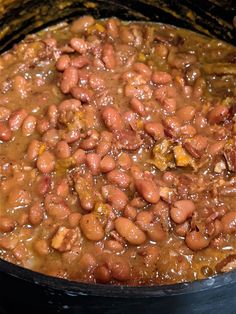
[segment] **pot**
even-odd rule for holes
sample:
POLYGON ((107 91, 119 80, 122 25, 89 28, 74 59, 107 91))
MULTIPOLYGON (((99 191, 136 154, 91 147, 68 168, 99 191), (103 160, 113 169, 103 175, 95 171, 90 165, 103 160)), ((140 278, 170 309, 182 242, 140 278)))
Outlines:
MULTIPOLYGON (((235 295, 236 291, 236 271, 218 275, 210 278, 189 283, 182 283, 173 285, 136 287, 104 285, 100 284, 90 284, 74 282, 48 276, 22 268, 0 259, 0 280, 1 284, 0 303, 0 313, 87 313, 152 313, 156 312, 163 313, 235 313, 236 301, 235 295)), ((28 0, 15 1, 3 0, 1 4, 0 25, 0 50, 4 51, 29 33, 34 32, 63 20, 71 20, 77 16, 85 14, 91 14, 97 18, 113 16, 126 20, 156 21, 171 24, 193 30, 209 36, 216 37, 233 43, 235 39, 233 22, 234 8, 233 0, 215 1, 200 0, 196 3, 186 0, 180 2, 176 0, 166 3, 162 0, 130 1, 126 0, 116 1, 93 0, 89 1, 72 0, 68 1, 59 0, 55 1, 45 0, 40 1, 28 0)))

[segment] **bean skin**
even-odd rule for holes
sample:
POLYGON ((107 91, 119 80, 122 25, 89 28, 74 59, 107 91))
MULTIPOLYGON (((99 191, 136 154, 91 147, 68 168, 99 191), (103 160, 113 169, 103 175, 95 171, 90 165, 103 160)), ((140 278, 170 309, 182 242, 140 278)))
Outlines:
POLYGON ((107 69, 111 70, 115 68, 116 66, 116 61, 114 49, 112 45, 107 43, 103 45, 102 60, 103 61, 107 69))
POLYGON ((59 141, 56 145, 55 149, 56 155, 57 157, 62 159, 69 158, 71 154, 70 149, 70 147, 66 141, 59 141))
POLYGON ((111 171, 115 168, 116 164, 115 163, 114 158, 108 155, 105 155, 102 159, 100 163, 100 168, 101 172, 106 173, 111 171))
POLYGON ((33 139, 30 143, 27 150, 27 158, 31 161, 35 160, 38 156, 40 147, 42 144, 41 142, 35 139, 33 139))
POLYGON ((114 186, 110 185, 106 185, 108 186, 103 186, 102 191, 103 196, 104 196, 111 205, 113 207, 117 210, 119 211, 123 211, 128 202, 128 198, 125 193, 118 188, 114 186))
POLYGON ((90 102, 92 95, 92 91, 87 88, 78 86, 74 86, 71 90, 71 92, 72 96, 78 100, 79 100, 83 103, 87 103, 90 102))
POLYGON ((138 62, 133 65, 133 69, 138 73, 142 75, 144 79, 145 79, 149 80, 152 74, 152 72, 148 66, 143 63, 139 62, 138 62))
POLYGON ((29 212, 29 222, 33 225, 38 225, 42 222, 43 218, 43 214, 44 214, 42 206, 38 203, 36 202, 30 207, 29 212))
POLYGON ((8 122, 10 127, 11 131, 15 131, 19 130, 23 123, 23 122, 27 115, 27 113, 25 109, 20 109, 13 112, 12 113, 10 117, 8 122))
POLYGON ((22 126, 22 132, 23 136, 28 136, 32 135, 36 127, 36 123, 37 121, 36 117, 32 116, 33 115, 28 115, 25 119, 22 126))
POLYGON ((114 169, 107 174, 107 178, 109 182, 116 185, 121 188, 128 188, 131 182, 131 180, 129 176, 124 172, 120 170, 116 169, 114 169))
POLYGON ((217 106, 209 112, 208 119, 209 123, 212 124, 218 124, 225 121, 227 118, 229 114, 229 109, 225 106, 221 105, 219 105, 217 106))
POLYGON ((86 30, 96 22, 92 16, 84 16, 74 21, 73 22, 70 28, 71 32, 76 33, 82 32, 86 30))
POLYGON ((136 98, 132 98, 130 101, 130 105, 132 110, 136 113, 140 115, 142 117, 146 116, 146 113, 145 108, 143 104, 140 100, 136 98))
POLYGON ((231 234, 236 232, 236 211, 233 211, 226 213, 221 220, 222 225, 223 229, 223 232, 227 234, 231 234))
POLYGON ((137 227, 134 223, 127 218, 121 217, 120 217, 115 220, 115 228, 117 231, 125 240, 131 244, 135 245, 139 245, 143 244, 146 240, 146 236, 144 232, 137 227))
POLYGON ((64 94, 68 94, 73 87, 76 86, 77 83, 79 78, 78 74, 78 70, 74 67, 70 66, 66 68, 63 74, 62 79, 60 86, 61 90, 64 94))
POLYGON ((109 240, 105 241, 105 249, 110 251, 113 252, 121 252, 125 249, 124 248, 123 244, 115 240, 109 240))
POLYGON ((139 179, 135 180, 135 187, 138 192, 147 202, 152 203, 154 204, 158 202, 160 198, 160 194, 159 189, 155 183, 151 180, 142 179, 139 179))
POLYGON ((181 201, 176 201, 171 209, 170 213, 172 220, 176 223, 181 224, 185 222, 187 218, 191 217, 195 209, 195 204, 190 200, 179 200, 181 201))
POLYGON ((98 175, 100 172, 100 163, 101 159, 99 155, 95 153, 89 153, 88 155, 87 153, 86 159, 86 163, 88 167, 91 172, 92 175, 98 175))
POLYGON ((185 240, 187 245, 190 249, 194 251, 198 251, 203 249, 207 247, 209 245, 210 241, 208 238, 204 237, 202 233, 197 231, 192 231, 186 235, 185 240))
POLYGON ((87 238, 92 241, 99 241, 103 239, 105 235, 104 231, 98 219, 93 213, 88 213, 90 214, 83 215, 80 220, 80 226, 82 231, 87 238))
POLYGON ((86 155, 84 150, 79 148, 80 149, 78 149, 73 153, 72 157, 76 165, 78 166, 86 162, 86 155))
POLYGON ((47 214, 53 218, 59 220, 63 220, 69 216, 70 214, 70 209, 67 207, 62 198, 56 195, 52 194, 48 194, 47 196, 46 194, 45 200, 44 202, 47 214))
POLYGON ((196 111, 196 109, 192 106, 185 106, 181 108, 177 111, 177 113, 176 114, 179 119, 183 122, 187 122, 192 121, 195 115, 196 111))
POLYGON ((157 141, 158 140, 162 139, 164 136, 164 128, 162 124, 161 123, 153 122, 148 122, 144 124, 144 130, 157 141))
POLYGON ((10 217, 8 216, 0 216, 0 232, 5 233, 13 231, 16 225, 15 221, 10 217))
POLYGON ((108 106, 104 108, 102 112, 102 118, 107 128, 111 131, 115 131, 122 130, 124 127, 124 123, 122 118, 120 114, 116 108, 109 106, 108 106))
POLYGON ((152 75, 151 79, 153 83, 158 84, 167 84, 171 82, 172 80, 172 78, 170 74, 166 72, 159 71, 155 71, 152 75))
POLYGON ((70 63, 70 59, 69 55, 65 55, 67 54, 60 56, 56 63, 56 69, 59 71, 63 71, 61 72, 65 71, 65 69, 69 67, 70 63))
POLYGON ((87 51, 87 44, 83 38, 72 38, 70 41, 70 45, 73 49, 81 54, 85 54, 87 51))
POLYGON ((13 136, 12 132, 10 128, 6 122, 1 122, 0 120, 0 141, 6 142, 10 141, 13 137, 13 136))
POLYGON ((37 168, 43 173, 49 173, 53 171, 55 167, 55 159, 54 155, 50 152, 49 151, 45 151, 42 155, 40 155, 37 161, 37 168))

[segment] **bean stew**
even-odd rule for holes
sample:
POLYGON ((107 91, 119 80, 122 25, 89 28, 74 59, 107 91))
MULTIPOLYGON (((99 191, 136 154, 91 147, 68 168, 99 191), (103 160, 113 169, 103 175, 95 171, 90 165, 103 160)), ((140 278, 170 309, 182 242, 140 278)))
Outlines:
POLYGON ((135 22, 122 22, 115 18, 96 20, 91 16, 83 16, 69 24, 65 22, 28 36, 0 57, 0 257, 15 264, 49 275, 82 282, 134 285, 170 284, 201 279, 236 268, 236 48, 226 43, 167 25, 135 22))

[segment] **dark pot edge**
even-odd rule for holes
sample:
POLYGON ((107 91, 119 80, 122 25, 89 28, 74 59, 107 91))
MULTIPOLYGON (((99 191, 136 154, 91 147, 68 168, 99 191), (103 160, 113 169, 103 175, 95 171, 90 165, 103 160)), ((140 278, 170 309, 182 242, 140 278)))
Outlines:
POLYGON ((71 281, 65 279, 48 276, 19 266, 3 260, 0 260, 0 272, 3 272, 24 281, 44 287, 50 292, 56 291, 61 292, 69 296, 103 296, 110 297, 133 298, 163 297, 194 293, 225 286, 225 285, 236 284, 236 270, 223 274, 219 274, 212 277, 196 281, 160 286, 139 286, 113 285, 95 284, 71 281))

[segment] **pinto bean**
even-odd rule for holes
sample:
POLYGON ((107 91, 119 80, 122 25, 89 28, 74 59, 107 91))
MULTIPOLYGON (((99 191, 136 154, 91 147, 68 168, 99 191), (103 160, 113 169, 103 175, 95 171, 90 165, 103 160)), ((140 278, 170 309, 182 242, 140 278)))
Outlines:
POLYGON ((54 129, 50 129, 44 133, 42 137, 43 142, 45 142, 49 147, 53 147, 56 146, 56 145, 60 139, 60 138, 58 130, 54 129))
POLYGON ((38 239, 38 240, 34 242, 34 249, 36 252, 37 253, 42 256, 48 255, 50 251, 49 246, 47 240, 43 239, 38 239))
POLYGON ((83 38, 77 38, 75 37, 70 40, 70 45, 75 51, 80 53, 81 54, 85 54, 87 51, 87 44, 83 38))
POLYGON ((132 221, 127 218, 121 217, 120 217, 115 220, 115 228, 120 235, 128 242, 131 244, 135 245, 139 245, 143 244, 146 240, 146 236, 144 232, 137 227, 132 221))
POLYGON ((110 20, 109 18, 106 25, 107 31, 107 35, 113 38, 114 39, 118 37, 119 35, 119 31, 118 26, 119 22, 114 18, 110 18, 110 20))
POLYGON ((27 158, 31 161, 35 160, 38 156, 40 147, 41 147, 42 143, 35 139, 33 139, 30 143, 27 150, 27 158))
POLYGON ((47 175, 43 175, 39 176, 39 180, 38 181, 35 189, 38 194, 40 195, 44 195, 48 192, 50 188, 51 180, 50 176, 46 174, 47 175))
POLYGON ((22 132, 23 136, 28 136, 32 135, 36 127, 36 124, 37 120, 35 116, 29 115, 25 118, 25 119, 22 126, 22 132))
POLYGON ((104 231, 97 217, 92 213, 88 213, 90 214, 83 215, 80 220, 80 226, 82 231, 87 238, 92 241, 98 241, 103 239, 105 235, 104 231))
POLYGON ((27 115, 27 111, 24 109, 20 109, 13 112, 12 113, 8 121, 11 131, 15 131, 19 130, 23 123, 23 122, 27 115))
POLYGON ((178 135, 180 131, 181 126, 181 122, 178 117, 174 116, 170 117, 168 117, 163 120, 164 129, 167 136, 174 137, 178 136, 178 135))
POLYGON ((9 119, 7 118, 9 118, 11 114, 11 110, 4 106, 0 106, 0 121, 5 121, 9 119))
POLYGON ((136 218, 136 222, 135 222, 142 230, 147 231, 150 226, 151 223, 154 217, 153 218, 153 213, 150 211, 141 211, 137 214, 136 218))
POLYGON ((116 166, 114 158, 108 155, 105 155, 102 159, 100 163, 100 168, 101 172, 106 173, 112 171, 115 167, 116 166))
POLYGON ((210 145, 209 145, 208 149, 208 153, 213 156, 221 154, 224 147, 226 143, 224 142, 226 141, 218 141, 214 143, 210 145))
POLYGON ((49 123, 48 119, 44 118, 40 119, 37 119, 36 128, 39 133, 42 134, 47 131, 50 127, 50 123, 49 123))
POLYGON ((129 220, 133 220, 135 219, 137 215, 137 211, 135 207, 128 205, 125 207, 124 214, 123 212, 124 217, 131 219, 129 220))
POLYGON ((114 186, 110 185, 107 185, 102 187, 102 193, 105 199, 107 199, 108 203, 110 203, 113 208, 119 211, 123 211, 128 202, 128 198, 125 193, 118 188, 114 186))
POLYGON ((112 259, 109 263, 108 268, 109 268, 111 272, 111 276, 115 279, 121 281, 128 281, 126 280, 130 279, 130 268, 127 261, 126 262, 123 258, 116 256, 112 258, 112 259))
POLYGON ((42 222, 44 213, 43 209, 40 203, 38 202, 36 202, 30 207, 29 212, 29 222, 33 225, 38 225, 42 222))
POLYGON ((114 169, 107 174, 107 178, 109 182, 116 185, 121 188, 128 188, 131 182, 131 180, 129 176, 124 172, 120 170, 116 169, 114 169))
POLYGON ((13 137, 13 136, 12 132, 10 128, 6 122, 1 122, 0 120, 0 141, 6 142, 10 141, 13 137))
POLYGON ((7 216, 0 216, 0 232, 5 233, 5 232, 9 232, 13 231, 16 225, 15 221, 11 217, 7 216))
POLYGON ((190 141, 185 141, 184 144, 184 148, 195 158, 200 158, 204 151, 207 147, 208 145, 208 141, 207 137, 200 135, 196 134, 190 141))
POLYGON ((70 149, 70 147, 66 141, 60 141, 56 144, 55 151, 57 157, 62 159, 69 158, 71 154, 70 149))
POLYGON ((155 182, 151 180, 141 179, 136 179, 134 183, 135 183, 135 187, 138 192, 147 202, 156 204, 159 201, 160 197, 159 187, 155 184, 155 182))
POLYGON ((124 248, 123 244, 115 240, 109 240, 105 241, 105 249, 110 251, 113 252, 121 252, 125 249, 124 248))
POLYGON ((112 45, 108 43, 105 43, 103 47, 102 56, 102 60, 104 63, 107 69, 111 70, 115 68, 116 66, 116 61, 114 49, 112 45))
POLYGON ((226 213, 221 220, 222 225, 223 229, 223 232, 227 234, 231 234, 236 232, 236 211, 233 211, 226 213))
POLYGON ((89 83, 92 89, 96 91, 100 91, 104 89, 105 87, 105 83, 104 79, 103 79, 97 75, 93 74, 91 74, 89 78, 89 83))
POLYGON ((132 160, 129 154, 124 152, 122 152, 118 158, 118 164, 121 168, 125 170, 129 170, 131 168, 132 164, 132 160))
POLYGON ((73 153, 72 157, 76 165, 77 166, 78 166, 86 162, 86 155, 84 150, 79 148, 80 149, 78 149, 73 153))
POLYGON ((229 115, 229 110, 226 106, 222 105, 219 105, 217 106, 209 112, 208 116, 208 120, 210 124, 218 124, 225 121, 229 115))
POLYGON ((58 114, 58 110, 56 105, 50 105, 48 108, 47 115, 49 119, 50 124, 50 128, 51 127, 55 128, 57 124, 58 114))
POLYGON ((92 95, 91 89, 90 91, 89 89, 84 87, 74 86, 71 90, 71 92, 72 96, 78 100, 79 100, 83 103, 87 103, 90 102, 92 95))
POLYGON ((67 67, 68 68, 70 64, 70 59, 69 55, 65 54, 65 55, 60 56, 56 63, 56 69, 59 71, 65 71, 67 67))
POLYGON ((92 175, 98 175, 100 171, 100 163, 101 159, 99 155, 95 153, 90 153, 88 154, 87 154, 86 158, 86 162, 88 167, 91 172, 92 175))
POLYGON ((88 15, 89 16, 84 16, 72 22, 70 29, 72 33, 76 33, 83 32, 86 30, 95 23, 95 21, 93 17, 88 15))
POLYGON ((192 231, 186 234, 185 240, 187 245, 191 250, 196 251, 201 250, 205 248, 209 245, 210 241, 210 239, 206 238, 201 232, 197 231, 192 231))
POLYGON ((47 214, 53 218, 59 220, 63 220, 69 216, 70 214, 70 210, 66 204, 64 202, 63 198, 58 196, 54 194, 49 194, 45 197, 45 201, 44 202, 47 214))
POLYGON ((60 85, 61 90, 64 94, 68 94, 73 87, 76 86, 77 83, 79 78, 78 71, 75 67, 70 66, 66 68, 62 76, 62 79, 60 85))
POLYGON ((146 111, 144 106, 142 102, 138 99, 134 97, 134 98, 131 99, 130 102, 131 109, 136 113, 140 115, 142 117, 146 116, 146 111))
POLYGON ((157 141, 158 140, 162 139, 164 136, 164 128, 162 124, 161 123, 153 122, 148 122, 144 124, 144 130, 157 141))
POLYGON ((102 118, 106 126, 110 131, 114 131, 121 130, 124 128, 124 123, 122 118, 120 114, 116 108, 109 106, 108 106, 104 108, 102 112, 102 118))
POLYGON ((148 229, 147 230, 148 237, 152 240, 150 241, 160 242, 166 239, 167 237, 167 233, 164 231, 162 226, 160 222, 156 222, 156 223, 150 225, 148 229))
POLYGON ((180 201, 176 201, 171 209, 170 214, 173 221, 179 224, 181 224, 185 222, 187 218, 191 217, 195 209, 195 205, 193 201, 189 200, 178 200, 180 201))
MULTIPOLYGON (((71 59, 71 62, 70 62, 73 67, 80 69, 84 67, 85 67, 90 64, 90 61, 88 57, 84 55, 80 55, 82 56, 77 56, 71 59)), ((80 73, 79 71, 79 79, 82 80, 83 80, 82 75, 81 71, 80 73)), ((85 80, 87 80, 86 78, 85 80)))
POLYGON ((176 114, 179 119, 183 122, 187 122, 192 121, 195 115, 196 111, 196 109, 192 106, 185 106, 181 108, 177 111, 177 113, 176 114))
POLYGON ((103 283, 107 283, 111 280, 111 276, 110 271, 106 266, 99 266, 95 269, 94 273, 94 277, 95 275, 96 282, 103 283))
POLYGON ((30 204, 32 199, 31 194, 27 191, 18 187, 17 187, 10 191, 8 198, 8 201, 9 205, 13 207, 20 206, 20 205, 23 206, 28 205, 30 204))
POLYGON ((189 221, 185 221, 184 223, 176 225, 174 229, 176 234, 179 236, 183 237, 187 235, 186 234, 190 231, 190 225, 189 221))
POLYGON ((53 171, 55 167, 55 159, 54 155, 50 152, 48 151, 46 151, 42 153, 43 154, 39 156, 37 160, 37 168, 43 173, 49 173, 53 171))
POLYGON ((140 62, 138 62, 133 64, 133 68, 137 73, 141 74, 144 79, 149 80, 150 80, 152 73, 151 69, 145 64, 140 62))
POLYGON ((151 79, 153 83, 162 85, 170 83, 172 80, 172 78, 170 74, 166 72, 160 71, 155 71, 152 75, 151 79))
POLYGON ((163 100, 162 104, 163 108, 166 112, 170 114, 174 114, 176 110, 176 100, 173 98, 167 98, 163 100))
POLYGON ((78 226, 79 224, 79 222, 82 216, 79 212, 74 212, 70 214, 68 218, 68 222, 71 228, 74 228, 78 226))

